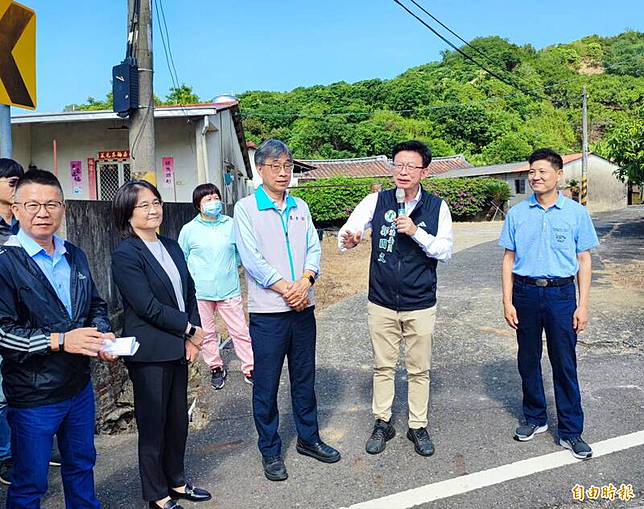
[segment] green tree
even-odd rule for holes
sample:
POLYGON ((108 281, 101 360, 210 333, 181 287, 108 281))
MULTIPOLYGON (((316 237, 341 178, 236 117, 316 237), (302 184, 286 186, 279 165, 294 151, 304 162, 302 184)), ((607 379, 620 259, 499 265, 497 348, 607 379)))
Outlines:
POLYGON ((113 104, 113 95, 111 91, 106 94, 105 100, 98 100, 92 97, 88 97, 85 103, 77 104, 72 104, 64 106, 64 111, 77 111, 75 110, 85 111, 112 110, 113 104))
POLYGON ((639 77, 644 77, 644 33, 635 31, 628 31, 607 42, 608 48, 606 52, 605 65, 607 72, 611 74, 622 75, 629 75, 639 77))
POLYGON ((165 105, 188 105, 201 103, 201 101, 198 95, 194 93, 192 87, 184 84, 177 87, 172 86, 164 101, 160 104, 165 105))
POLYGON ((623 181, 627 181, 634 185, 644 185, 644 116, 640 110, 640 117, 632 119, 615 128, 607 137, 607 145, 608 155, 619 167, 615 174, 623 181))

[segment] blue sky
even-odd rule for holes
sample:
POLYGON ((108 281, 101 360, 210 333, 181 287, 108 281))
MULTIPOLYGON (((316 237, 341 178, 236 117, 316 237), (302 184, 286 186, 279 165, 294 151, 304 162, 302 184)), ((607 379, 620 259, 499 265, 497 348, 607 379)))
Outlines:
MULTIPOLYGON (((240 93, 247 90, 289 90, 296 87, 345 81, 350 82, 373 78, 391 78, 411 67, 439 59, 444 43, 390 0, 194 0, 190 1, 163 0, 179 80, 192 86, 204 100, 223 93, 240 93)), ((20 0, 37 12, 37 62, 38 112, 61 111, 66 104, 84 101, 89 95, 101 99, 110 88, 111 67, 122 60, 125 50, 127 0, 20 0)), ((478 36, 499 35, 517 44, 529 43, 538 48, 561 42, 569 42, 589 34, 614 35, 628 28, 644 31, 644 11, 640 0, 543 0, 536 2, 513 0, 416 0, 435 16, 467 40, 478 36)), ((154 46, 155 54, 155 93, 163 98, 171 85, 157 24, 155 20, 154 46)), ((14 108, 13 114, 23 114, 27 111, 14 108)))

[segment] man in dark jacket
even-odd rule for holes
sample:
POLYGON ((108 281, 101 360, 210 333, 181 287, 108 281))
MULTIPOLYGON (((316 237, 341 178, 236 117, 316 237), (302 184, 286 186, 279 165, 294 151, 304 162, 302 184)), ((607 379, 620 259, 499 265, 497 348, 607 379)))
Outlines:
POLYGON ((4 244, 10 236, 18 232, 18 225, 11 209, 14 199, 16 185, 19 179, 24 173, 22 166, 14 160, 5 158, 0 158, 0 245, 4 244))
MULTIPOLYGON (((4 244, 10 237, 18 232, 19 227, 11 209, 14 200, 15 188, 19 178, 24 174, 23 167, 12 159, 0 158, 0 246, 4 244)), ((0 481, 4 484, 11 484, 13 474, 11 454, 11 434, 7 419, 7 402, 0 386, 0 481)), ((3 380, 0 373, 0 385, 3 380)), ((2 358, 0 356, 0 365, 2 358)))
POLYGON ((368 323, 374 354, 373 397, 372 408, 376 421, 371 435, 366 444, 366 451, 373 455, 383 451, 387 441, 395 436, 395 429, 390 420, 395 387, 394 383, 401 342, 405 345, 405 360, 408 382, 408 400, 409 412, 407 438, 412 441, 416 452, 423 456, 433 455, 434 447, 427 431, 427 421, 430 382, 429 375, 432 339, 436 313, 436 261, 447 261, 452 255, 452 223, 449 209, 443 200, 423 190, 420 183, 428 174, 432 154, 425 145, 414 140, 394 146, 392 170, 397 188, 368 195, 356 208, 339 232, 338 241, 340 250, 352 249, 359 243, 366 229, 372 228, 372 242, 368 301, 368 323))
POLYGON ((95 453, 93 440, 94 426, 94 402, 90 376, 89 357, 113 360, 101 351, 106 341, 112 339, 106 304, 99 296, 91 276, 86 256, 80 249, 54 235, 63 220, 65 207, 61 186, 54 174, 41 170, 31 170, 18 180, 12 210, 20 225, 20 230, 0 248, 0 352, 3 357, 2 371, 4 392, 9 405, 8 419, 11 429, 14 466, 14 478, 7 495, 7 506, 13 508, 37 508, 47 489, 47 475, 53 437, 57 434, 62 458, 62 475, 67 508, 100 508, 94 492, 93 472, 95 453))

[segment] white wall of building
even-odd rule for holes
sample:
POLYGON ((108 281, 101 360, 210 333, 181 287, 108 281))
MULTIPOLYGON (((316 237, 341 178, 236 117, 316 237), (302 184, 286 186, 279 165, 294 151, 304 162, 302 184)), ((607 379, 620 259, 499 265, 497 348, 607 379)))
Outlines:
MULTIPOLYGON (((627 207, 627 185, 617 179, 613 172, 617 169, 617 166, 606 160, 591 153, 588 162, 588 208, 591 213, 621 209, 627 207)), ((574 178, 581 186, 581 159, 565 164, 564 173, 565 179, 568 181, 574 178)))
MULTIPOLYGON (((227 167, 235 182, 231 187, 231 197, 234 201, 247 193, 246 172, 243 157, 230 111, 222 110, 207 117, 208 131, 204 134, 204 117, 155 118, 156 168, 157 186, 165 201, 191 202, 194 186, 207 181, 215 183, 224 192, 224 172, 227 167), (172 157, 174 161, 174 185, 166 185, 162 173, 162 161, 163 157, 172 157)), ((56 141, 57 150, 58 174, 66 199, 90 199, 87 158, 97 159, 99 151, 127 150, 129 146, 129 131, 125 129, 113 129, 125 124, 119 120, 104 120, 78 121, 71 122, 16 123, 12 127, 14 158, 26 169, 31 163, 42 169, 54 170, 53 142, 56 141), (79 194, 73 194, 70 161, 82 161, 82 182, 79 194)), ((132 155, 136 158, 136 147, 132 155)))

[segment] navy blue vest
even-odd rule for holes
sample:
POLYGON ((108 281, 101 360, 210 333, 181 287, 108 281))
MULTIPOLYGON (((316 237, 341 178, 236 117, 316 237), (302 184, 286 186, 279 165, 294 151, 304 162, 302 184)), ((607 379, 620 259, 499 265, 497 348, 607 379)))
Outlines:
MULTIPOLYGON (((437 260, 426 255, 418 244, 407 234, 398 234, 392 221, 397 217, 398 206, 395 197, 395 189, 379 192, 377 203, 372 222, 372 243, 368 298, 370 302, 397 311, 410 311, 431 308, 436 302, 436 272, 437 260)), ((440 209, 442 200, 422 190, 419 201, 410 216, 416 226, 423 229, 432 235, 437 233, 440 209)))

